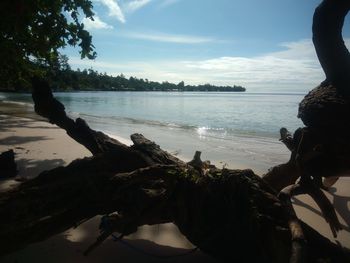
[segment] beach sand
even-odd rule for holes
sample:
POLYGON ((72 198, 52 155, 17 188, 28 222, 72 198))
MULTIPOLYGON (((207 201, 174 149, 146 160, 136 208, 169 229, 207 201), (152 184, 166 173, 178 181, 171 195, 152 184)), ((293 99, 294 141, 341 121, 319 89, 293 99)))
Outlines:
MULTIPOLYGON (((173 255, 179 255, 189 251, 194 247, 179 232, 174 224, 167 224, 155 226, 147 226, 140 228, 138 232, 126 238, 127 244, 115 242, 111 238, 107 240, 98 248, 87 257, 83 256, 84 250, 94 242, 99 233, 98 228, 100 217, 95 217, 76 228, 52 237, 44 242, 33 244, 22 250, 0 259, 1 262, 141 262, 198 262, 218 262, 199 251, 180 257, 163 258, 147 255, 147 253, 166 256, 173 255)), ((73 140, 62 130, 40 119, 34 119, 22 109, 10 115, 0 114, 0 153, 11 148, 15 151, 19 173, 18 177, 34 177, 42 171, 67 164, 74 159, 92 155, 85 148, 73 140)), ((337 239, 333 238, 329 227, 321 215, 320 210, 308 196, 301 196, 294 200, 294 204, 299 217, 322 234, 335 242, 339 242, 343 246, 350 248, 350 180, 342 177, 331 189, 330 193, 326 193, 329 198, 335 205, 339 218, 344 229, 339 234, 337 239)), ((1 180, 0 185, 0 192, 19 183, 13 180, 1 180)), ((122 138, 117 138, 126 143, 130 142, 122 138)))
MULTIPOLYGON (((125 238, 127 243, 116 242, 111 238, 106 241, 88 256, 84 256, 83 252, 94 242, 99 233, 100 216, 96 216, 78 227, 52 237, 44 242, 33 244, 24 249, 1 258, 0 262, 82 262, 141 262, 174 262, 218 262, 209 256, 197 251, 185 256, 178 256, 190 252, 194 247, 178 230, 174 224, 168 224, 153 226, 146 226, 139 228, 138 232, 125 238), (168 258, 168 256, 176 256, 168 258)), ((31 178, 37 175, 42 171, 69 164, 73 159, 91 156, 89 151, 69 137, 63 130, 49 123, 33 119, 0 114, 0 153, 12 148, 16 154, 15 158, 19 171, 18 178, 31 178)), ((19 184, 16 180, 0 180, 0 192, 19 184)), ((119 141, 127 144, 131 142, 127 139, 116 137, 119 141)), ((16 112, 20 116, 24 116, 23 112, 16 112)))

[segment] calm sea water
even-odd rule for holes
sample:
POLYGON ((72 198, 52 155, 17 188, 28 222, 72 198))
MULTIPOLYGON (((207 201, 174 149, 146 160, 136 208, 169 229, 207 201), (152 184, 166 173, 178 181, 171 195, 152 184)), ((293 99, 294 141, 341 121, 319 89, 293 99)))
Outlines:
MULTIPOLYGON (((68 113, 74 117, 81 117, 87 120, 92 127, 114 135, 126 137, 135 132, 141 133, 160 144, 164 148, 170 151, 176 152, 189 159, 195 150, 200 150, 210 158, 225 163, 235 163, 234 159, 228 159, 228 155, 240 160, 238 166, 255 165, 260 170, 264 170, 287 159, 289 155, 282 144, 278 141, 280 127, 286 127, 292 131, 301 126, 301 121, 296 117, 299 103, 305 94, 280 94, 246 93, 166 92, 79 92, 75 93, 58 93, 54 95, 65 105, 68 113)), ((11 94, 1 93, 0 96, 5 100, 31 103, 31 97, 27 94, 11 94)))

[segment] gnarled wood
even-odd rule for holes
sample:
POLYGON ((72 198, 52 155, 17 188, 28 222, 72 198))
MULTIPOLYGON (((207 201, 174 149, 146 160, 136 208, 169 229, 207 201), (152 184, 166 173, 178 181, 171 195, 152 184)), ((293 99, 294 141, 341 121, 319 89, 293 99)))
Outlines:
POLYGON ((329 201, 323 197, 319 188, 325 188, 322 182, 322 178, 350 175, 350 137, 348 133, 350 125, 349 117, 350 109, 349 95, 350 91, 350 54, 345 45, 342 36, 342 30, 345 18, 350 8, 350 1, 334 0, 325 0, 316 8, 313 19, 313 40, 318 57, 327 79, 322 84, 307 95, 300 104, 298 116, 307 127, 298 130, 294 133, 293 138, 288 137, 286 140, 282 140, 291 151, 291 157, 288 163, 272 168, 263 178, 279 190, 293 183, 299 178, 306 192, 312 196, 320 207, 325 217, 329 219, 330 225, 335 236, 339 227, 339 223, 333 208, 329 206, 329 201), (317 185, 319 192, 314 192, 317 185))
MULTIPOLYGON (((222 170, 212 167, 206 176, 189 166, 163 164, 169 161, 149 166, 146 161, 143 167, 127 167, 122 165, 126 159, 106 153, 97 156, 76 160, 66 167, 61 167, 43 173, 33 180, 23 183, 17 188, 0 195, 0 240, 6 240, 0 248, 0 253, 4 254, 63 231, 79 223, 98 214, 106 214, 113 231, 126 235, 135 232, 139 226, 146 224, 156 224, 168 222, 174 222, 189 240, 205 252, 225 261, 233 261, 242 256, 251 262, 288 262, 291 251, 291 236, 288 228, 289 212, 276 196, 276 192, 267 184, 250 170, 222 170), (249 253, 245 252, 249 247, 249 253)), ((308 260, 312 262, 319 259, 329 258, 336 262, 344 262, 347 258, 340 248, 333 244, 306 225, 302 224, 307 242, 308 260), (323 246, 322 254, 315 248, 323 246)), ((142 138, 146 146, 154 144, 142 138)), ((161 151, 159 147, 153 147, 153 151, 161 151)))
POLYGON ((66 131, 69 136, 84 146, 94 155, 113 150, 116 146, 123 147, 123 144, 101 132, 92 130, 83 119, 79 118, 74 121, 67 116, 64 105, 57 100, 53 95, 48 83, 44 80, 37 77, 32 78, 32 96, 35 106, 34 108, 36 113, 43 117, 47 118, 51 123, 55 124, 66 131))
POLYGON ((313 41, 318 58, 327 78, 325 84, 331 84, 341 92, 348 95, 350 94, 350 54, 345 45, 342 36, 342 30, 345 18, 350 8, 350 1, 346 0, 325 0, 316 8, 313 19, 313 41))

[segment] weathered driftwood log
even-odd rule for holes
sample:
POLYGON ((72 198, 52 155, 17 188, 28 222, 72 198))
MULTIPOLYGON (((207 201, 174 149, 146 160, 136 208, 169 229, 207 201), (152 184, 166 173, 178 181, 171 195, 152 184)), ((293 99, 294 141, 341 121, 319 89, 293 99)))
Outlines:
POLYGON ((40 115, 48 119, 50 122, 55 124, 66 131, 68 135, 78 142, 83 145, 94 155, 104 152, 113 150, 116 145, 122 145, 117 141, 102 133, 90 129, 84 120, 79 118, 74 121, 66 115, 65 109, 64 105, 54 98, 51 89, 46 81, 35 76, 32 80, 32 88, 33 86, 32 96, 35 106, 35 112, 40 115))
MULTIPOLYGON (((146 224, 158 224, 168 222, 174 222, 188 239, 203 251, 223 260, 234 261, 241 257, 253 262, 289 262, 292 241, 288 226, 289 212, 276 196, 276 192, 267 184, 250 170, 221 170, 211 167, 204 175, 196 169, 181 162, 177 163, 166 157, 162 160, 150 157, 156 164, 145 167, 137 163, 128 167, 124 165, 125 158, 114 152, 74 161, 66 167, 60 167, 41 174, 36 178, 22 184, 17 188, 0 195, 0 239, 4 241, 0 248, 1 254, 15 250, 34 242, 40 241, 65 230, 87 219, 99 214, 106 214, 112 230, 126 235, 136 231, 137 227, 146 224)), ((334 262, 345 262, 347 256, 345 252, 303 223, 303 228, 307 241, 307 259, 311 262, 321 259, 330 259, 334 262)), ((142 148, 143 153, 150 152, 149 156, 167 156, 168 154, 140 135, 133 135, 134 142, 144 142, 128 148, 133 152, 138 147, 142 148)))

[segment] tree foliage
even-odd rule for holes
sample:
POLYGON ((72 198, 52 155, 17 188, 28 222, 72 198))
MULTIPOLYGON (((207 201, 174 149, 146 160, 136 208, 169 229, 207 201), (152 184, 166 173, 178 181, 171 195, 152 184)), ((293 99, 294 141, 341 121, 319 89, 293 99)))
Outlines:
POLYGON ((45 72, 45 78, 48 82, 51 88, 55 91, 135 91, 182 91, 225 92, 243 92, 246 90, 244 87, 235 85, 233 86, 217 86, 209 84, 195 85, 185 85, 184 81, 179 82, 178 84, 167 82, 168 81, 160 82, 152 81, 147 79, 132 77, 127 78, 122 74, 115 76, 111 76, 91 69, 77 70, 72 70, 69 65, 67 56, 60 54, 56 62, 49 66, 45 62, 37 64, 41 71, 45 72))
POLYGON ((30 76, 37 73, 38 68, 32 65, 33 59, 42 60, 50 65, 55 63, 59 56, 59 49, 68 45, 75 46, 79 46, 80 52, 82 58, 86 57, 92 60, 96 55, 92 41, 92 36, 84 29, 84 25, 81 21, 82 15, 93 20, 92 3, 90 0, 1 0, 0 19, 0 82, 2 86, 14 85, 19 82, 24 81, 30 76))

